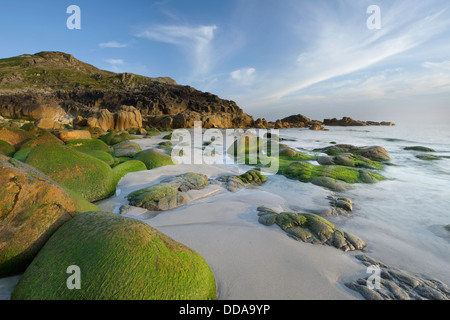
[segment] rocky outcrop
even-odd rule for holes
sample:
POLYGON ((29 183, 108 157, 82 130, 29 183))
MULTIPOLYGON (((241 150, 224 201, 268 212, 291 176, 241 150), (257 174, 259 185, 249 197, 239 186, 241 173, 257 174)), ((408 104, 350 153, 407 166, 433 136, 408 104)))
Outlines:
POLYGON ((271 122, 271 127, 272 125, 275 129, 290 128, 308 128, 312 130, 326 130, 321 122, 316 120, 312 120, 300 114, 296 115, 293 115, 274 122, 271 122))
POLYGON ((254 118, 246 114, 232 101, 224 100, 213 94, 202 92, 188 86, 183 86, 168 78, 150 78, 129 74, 117 74, 100 70, 82 62, 67 54, 55 52, 44 52, 32 56, 28 55, 12 58, 16 62, 4 70, 3 80, 10 74, 21 74, 14 85, 6 81, 0 82, 0 115, 12 118, 26 118, 34 121, 44 117, 55 120, 71 118, 78 125, 86 125, 107 130, 112 128, 122 130, 130 126, 139 128, 146 125, 167 128, 183 128, 192 127, 194 121, 202 121, 203 127, 208 128, 251 127, 254 118), (39 75, 29 76, 27 71, 38 66, 43 70, 39 75), (123 110, 123 105, 134 107, 140 114, 131 109, 123 110), (114 128, 112 123, 114 118, 114 128))
POLYGON ((381 122, 369 121, 363 121, 355 120, 349 117, 343 117, 343 118, 339 120, 335 118, 331 119, 324 119, 323 124, 326 126, 395 126, 395 124, 391 122, 387 122, 385 121, 381 122))
POLYGON ((260 223, 264 225, 269 226, 276 224, 290 236, 296 240, 314 244, 330 245, 335 247, 344 251, 351 251, 363 249, 366 245, 364 241, 358 237, 349 233, 343 231, 337 228, 327 220, 314 214, 306 213, 301 213, 284 212, 278 213, 270 208, 262 207, 257 208, 260 223))
POLYGON ((378 268, 379 272, 379 276, 378 283, 374 275, 359 279, 353 282, 349 282, 344 284, 350 289, 360 293, 366 300, 450 300, 450 290, 446 284, 436 279, 430 279, 395 268, 386 265, 366 255, 358 255, 355 257, 367 267, 378 268))

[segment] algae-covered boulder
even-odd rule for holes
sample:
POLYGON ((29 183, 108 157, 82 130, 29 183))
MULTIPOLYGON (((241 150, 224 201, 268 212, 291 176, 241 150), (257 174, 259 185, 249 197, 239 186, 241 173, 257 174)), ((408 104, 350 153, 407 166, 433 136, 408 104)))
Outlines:
POLYGON ((359 183, 375 183, 385 179, 380 175, 363 169, 359 169, 342 166, 317 166, 302 162, 293 162, 288 167, 283 170, 282 174, 291 179, 298 180, 305 183, 310 182, 319 185, 333 187, 333 182, 337 183, 336 188, 339 188, 342 183, 352 184, 359 183))
POLYGON ((336 156, 342 154, 350 153, 356 155, 362 156, 371 160, 378 161, 387 161, 391 159, 391 157, 385 148, 378 146, 372 146, 358 147, 351 145, 343 144, 334 145, 330 146, 321 149, 317 149, 314 151, 320 151, 332 156, 336 156))
POLYGON ((70 141, 66 143, 66 146, 70 148, 81 152, 92 151, 100 151, 109 152, 112 150, 111 149, 106 143, 99 139, 76 139, 70 141))
POLYGON ((250 186, 258 186, 262 185, 267 181, 267 177, 258 170, 250 170, 241 175, 221 176, 216 180, 221 183, 223 187, 225 187, 228 191, 232 192, 236 192, 245 187, 250 186))
POLYGON ((199 173, 188 172, 188 173, 175 176, 176 177, 170 177, 162 180, 161 183, 169 183, 175 186, 179 191, 186 192, 190 190, 197 190, 205 188, 208 184, 208 180, 207 176, 199 173))
POLYGON ((113 155, 116 157, 133 157, 138 153, 142 151, 142 150, 139 144, 138 144, 134 142, 126 141, 113 146, 114 150, 113 155))
POLYGON ((61 227, 46 244, 21 278, 12 295, 12 299, 24 300, 28 299, 41 300, 210 300, 216 298, 216 286, 214 276, 206 261, 196 252, 161 233, 143 222, 111 213, 97 212, 90 212, 79 215, 61 227), (69 276, 66 269, 75 264, 79 269, 81 277, 80 289, 69 290, 67 284, 69 276))
POLYGON ((184 205, 189 202, 189 198, 185 192, 192 190, 199 190, 205 188, 208 184, 208 177, 202 174, 189 172, 189 173, 163 179, 160 184, 152 186, 130 193, 127 198, 131 205, 144 208, 148 210, 157 211, 163 211, 173 209, 184 205))
POLYGON ((79 212, 98 210, 98 208, 80 197, 70 193, 57 183, 34 168, 12 158, 0 156, 0 268, 0 277, 21 272, 31 261, 53 232, 79 212))
POLYGON ((62 145, 64 144, 64 142, 51 133, 47 132, 35 138, 28 141, 21 146, 21 149, 32 148, 39 145, 47 143, 54 143, 62 145))
POLYGON ((356 155, 349 153, 342 154, 335 156, 322 156, 317 159, 317 162, 322 165, 338 165, 350 167, 355 167, 371 169, 376 169, 380 170, 383 168, 383 164, 381 162, 372 160, 362 156, 356 155))
POLYGON ((179 191, 177 186, 169 183, 162 183, 157 185, 146 188, 130 193, 127 198, 131 205, 144 208, 148 210, 155 211, 164 211, 176 208, 184 205, 188 203, 189 199, 187 195, 183 192, 179 191))
POLYGON ((134 156, 133 160, 138 160, 143 162, 147 167, 148 170, 168 165, 172 165, 176 164, 169 155, 167 155, 155 149, 149 149, 140 152, 134 156))
POLYGON ((81 195, 89 201, 93 202, 107 197, 115 192, 114 176, 111 167, 103 161, 88 155, 71 149, 64 146, 53 144, 44 144, 36 147, 31 151, 26 160, 26 163, 38 169, 68 189, 73 191, 81 195))
POLYGON ((13 156, 15 152, 15 148, 9 143, 5 141, 1 140, 0 141, 0 154, 8 156, 13 156))
POLYGON ((101 136, 100 139, 109 145, 114 145, 133 139, 133 137, 127 132, 120 132, 112 131, 110 132, 109 132, 105 135, 101 136))
POLYGON ((25 162, 29 154, 33 148, 39 145, 44 144, 52 143, 62 145, 64 145, 64 142, 52 134, 47 132, 38 137, 30 140, 24 143, 20 148, 14 155, 14 158, 23 162, 25 162))
POLYGON ((114 175, 115 185, 127 174, 133 172, 145 171, 147 169, 144 163, 140 161, 136 160, 130 160, 116 166, 112 169, 114 175))
POLYGON ((362 249, 367 245, 363 240, 356 236, 338 229, 331 223, 327 220, 317 215, 308 213, 296 213, 286 212, 278 213, 268 208, 260 207, 258 209, 259 223, 269 226, 276 224, 288 234, 288 235, 296 240, 316 244, 320 244, 333 246, 344 251, 352 251, 362 249))

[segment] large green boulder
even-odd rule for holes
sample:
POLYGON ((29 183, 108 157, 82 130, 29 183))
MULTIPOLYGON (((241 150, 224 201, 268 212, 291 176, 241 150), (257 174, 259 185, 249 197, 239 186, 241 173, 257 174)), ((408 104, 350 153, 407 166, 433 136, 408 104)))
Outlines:
POLYGON ((168 165, 174 165, 176 164, 169 155, 167 155, 155 149, 149 149, 140 152, 135 155, 133 159, 141 161, 146 165, 147 169, 152 169, 168 165))
POLYGON ((113 170, 115 182, 116 185, 126 174, 133 172, 145 171, 147 169, 144 163, 140 161, 136 160, 129 160, 114 167, 113 170))
POLYGON ((66 145, 70 148, 81 152, 98 151, 109 152, 112 150, 111 149, 106 143, 99 139, 79 139, 75 140, 67 141, 66 145))
POLYGON ((48 177, 34 168, 12 158, 0 156, 0 273, 0 277, 22 272, 53 233, 64 223, 69 220, 79 212, 98 210, 96 206, 73 194, 48 177))
POLYGON ((46 244, 21 278, 12 295, 12 299, 24 300, 28 299, 39 300, 210 300, 216 298, 216 286, 214 276, 206 261, 196 252, 161 233, 143 222, 111 213, 91 212, 79 215, 61 227, 46 244), (67 284, 69 276, 66 269, 74 264, 80 269, 80 289, 69 290, 67 284))
POLYGON ((134 157, 138 152, 142 151, 142 150, 139 144, 138 144, 134 142, 126 141, 113 146, 114 150, 113 153, 114 157, 119 157, 117 158, 124 157, 134 157))
POLYGON ((26 160, 26 163, 38 169, 68 189, 78 193, 86 199, 91 202, 103 199, 114 193, 115 189, 115 181, 113 172, 110 166, 103 161, 96 158, 69 148, 55 144, 44 144, 36 147, 31 151, 26 160))

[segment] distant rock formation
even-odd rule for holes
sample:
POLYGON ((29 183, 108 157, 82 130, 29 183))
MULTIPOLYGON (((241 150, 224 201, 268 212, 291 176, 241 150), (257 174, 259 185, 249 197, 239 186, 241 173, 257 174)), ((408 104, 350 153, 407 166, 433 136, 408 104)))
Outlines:
POLYGON ((336 119, 337 118, 329 119, 324 119, 323 124, 323 125, 328 126, 395 126, 395 124, 391 122, 387 122, 363 121, 355 120, 349 117, 344 117, 340 120, 336 119))
POLYGON ((273 128, 277 129, 296 128, 308 128, 311 130, 328 130, 324 128, 322 122, 316 120, 312 120, 300 114, 294 115, 281 119, 277 120, 274 122, 269 122, 265 119, 257 119, 254 123, 254 128, 273 128))

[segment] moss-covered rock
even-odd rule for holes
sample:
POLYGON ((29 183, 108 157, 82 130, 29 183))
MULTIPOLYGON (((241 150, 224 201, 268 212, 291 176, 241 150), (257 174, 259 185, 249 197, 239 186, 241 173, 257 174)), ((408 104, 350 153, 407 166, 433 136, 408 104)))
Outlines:
POLYGON ((222 176, 217 179, 228 191, 232 192, 236 192, 245 187, 250 186, 258 186, 262 185, 267 181, 267 177, 262 173, 258 170, 250 170, 245 173, 241 175, 222 176))
POLYGON ((371 160, 362 156, 355 155, 350 153, 345 154, 341 154, 336 156, 322 156, 317 159, 318 163, 322 165, 337 165, 350 167, 354 167, 380 170, 383 169, 383 163, 378 161, 371 160))
POLYGON ((133 157, 138 153, 142 151, 142 150, 139 144, 138 144, 134 142, 126 141, 124 142, 123 142, 113 146, 114 150, 113 155, 116 157, 128 157, 132 158, 133 157))
POLYGON ((46 244, 26 271, 13 292, 12 299, 24 300, 28 299, 39 300, 211 300, 216 298, 216 286, 214 276, 206 261, 197 253, 140 221, 110 213, 91 212, 79 215, 61 227, 46 244), (81 273, 81 290, 69 290, 67 286, 68 277, 67 268, 72 265, 78 265, 81 273))
POLYGON ((112 166, 115 164, 115 160, 113 156, 110 154, 104 151, 97 150, 94 150, 90 151, 82 151, 82 153, 83 153, 98 159, 104 162, 110 166, 112 166))
POLYGON ((114 175, 111 167, 104 162, 96 158, 69 148, 55 144, 44 144, 33 148, 26 160, 26 163, 38 169, 68 189, 73 191, 81 195, 89 201, 96 201, 105 198, 114 193, 115 189, 114 179, 114 175))
POLYGON ((80 152, 101 151, 109 153, 111 149, 106 143, 99 139, 75 139, 77 140, 72 140, 66 143, 67 147, 80 152))
POLYGON ((350 153, 354 155, 358 155, 374 161, 387 161, 391 159, 391 157, 385 148, 378 146, 371 146, 357 147, 352 145, 342 144, 337 144, 339 145, 334 145, 319 149, 313 151, 319 152, 323 152, 331 156, 336 156, 338 155, 350 153))
POLYGON ((134 139, 128 132, 118 132, 112 131, 110 132, 109 132, 105 135, 101 136, 100 139, 109 145, 113 145, 117 144, 134 139))
POLYGON ((301 181, 306 183, 315 181, 317 185, 321 178, 326 178, 336 180, 350 184, 359 183, 375 183, 384 179, 381 175, 362 169, 358 169, 341 166, 317 166, 302 162, 294 162, 283 170, 282 174, 289 178, 301 181))
POLYGON ((116 185, 126 174, 133 172, 145 171, 147 169, 144 163, 140 161, 136 160, 132 160, 121 163, 113 168, 114 180, 116 185))
POLYGON ((146 188, 130 193, 127 198, 131 205, 140 207, 154 211, 163 211, 173 209, 184 205, 189 202, 189 198, 185 192, 192 190, 199 190, 205 188, 208 184, 208 179, 205 175, 197 173, 185 173, 185 174, 174 176, 162 180, 160 184, 146 188))
POLYGON ((15 151, 15 148, 9 143, 5 141, 1 140, 0 141, 0 154, 5 155, 10 157, 14 155, 15 151))
POLYGON ((148 170, 168 165, 174 165, 176 164, 169 155, 167 155, 155 149, 150 149, 142 151, 135 155, 134 160, 138 160, 143 162, 147 167, 148 170))
POLYGON ((14 159, 0 156, 0 253, 0 277, 22 272, 53 233, 64 223, 69 220, 79 212, 98 210, 98 208, 85 200, 72 194, 57 183, 34 168, 14 159))
POLYGON ((206 175, 198 173, 189 172, 184 174, 183 174, 172 177, 167 178, 161 181, 161 183, 168 183, 175 186, 179 191, 186 192, 190 190, 199 190, 205 188, 208 184, 208 179, 206 175))
POLYGON ((64 142, 51 133, 47 132, 35 138, 28 141, 21 146, 21 149, 32 148, 39 145, 47 143, 53 143, 62 145, 65 143, 64 142))
POLYGON ((177 186, 173 185, 169 183, 162 183, 157 185, 146 188, 131 193, 126 197, 131 205, 144 208, 148 210, 155 211, 164 211, 176 208, 184 205, 189 202, 189 198, 185 193, 178 190, 177 186))
POLYGON ((358 237, 340 230, 327 220, 317 215, 308 213, 299 214, 299 213, 286 212, 278 213, 270 209, 263 207, 258 207, 258 221, 262 224, 269 226, 276 224, 290 236, 296 240, 316 244, 320 244, 333 246, 344 251, 350 251, 363 249, 366 245, 364 241, 358 237))

